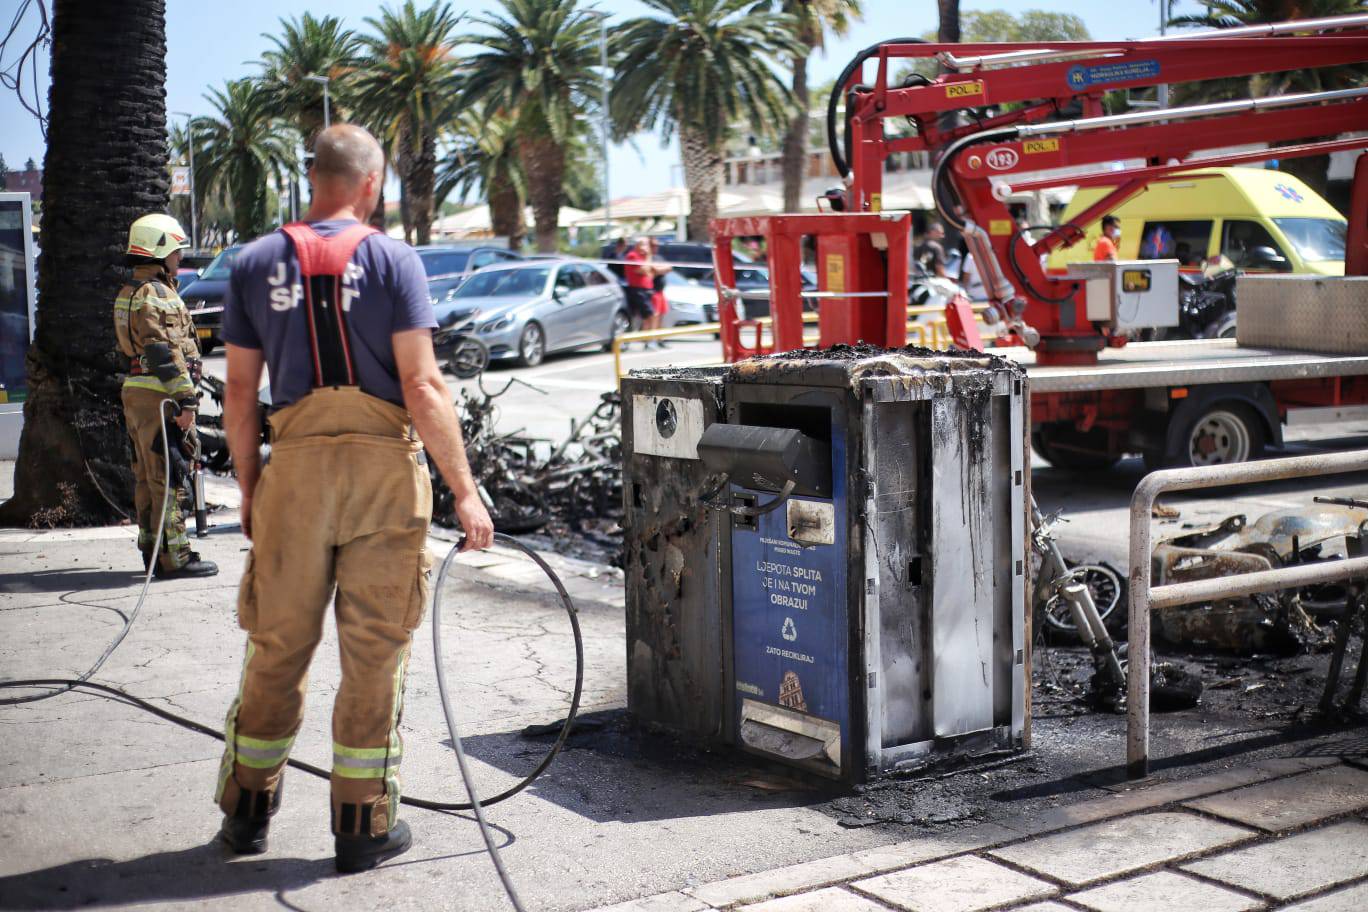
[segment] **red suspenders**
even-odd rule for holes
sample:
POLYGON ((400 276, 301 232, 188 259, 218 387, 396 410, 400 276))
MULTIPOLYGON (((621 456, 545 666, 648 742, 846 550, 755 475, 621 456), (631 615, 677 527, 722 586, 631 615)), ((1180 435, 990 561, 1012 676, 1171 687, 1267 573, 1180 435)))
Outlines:
POLYGON ((332 237, 323 237, 307 224, 298 222, 284 225, 281 230, 290 238, 299 264, 315 371, 314 386, 356 386, 356 381, 342 296, 344 274, 357 248, 364 239, 377 231, 374 227, 362 224, 351 225, 332 237))

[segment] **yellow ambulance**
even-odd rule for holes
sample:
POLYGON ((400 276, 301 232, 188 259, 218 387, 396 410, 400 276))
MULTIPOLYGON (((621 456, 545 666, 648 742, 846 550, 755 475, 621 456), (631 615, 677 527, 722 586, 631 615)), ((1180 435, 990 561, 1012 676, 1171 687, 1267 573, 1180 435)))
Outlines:
MULTIPOLYGON (((1233 167, 1200 169, 1150 184, 1148 189, 1111 211, 1120 219, 1122 232, 1119 248, 1119 259, 1178 259, 1183 269, 1200 269, 1207 264, 1234 265, 1250 273, 1298 273, 1343 276, 1347 219, 1297 177, 1278 170, 1233 167)), ((1100 235, 1100 220, 1084 226, 1087 239, 1052 255, 1047 266, 1059 270, 1074 262, 1091 260, 1093 247, 1100 235)), ((1070 202, 1059 222, 1064 225, 1104 196, 1111 188, 1081 188, 1070 202)))

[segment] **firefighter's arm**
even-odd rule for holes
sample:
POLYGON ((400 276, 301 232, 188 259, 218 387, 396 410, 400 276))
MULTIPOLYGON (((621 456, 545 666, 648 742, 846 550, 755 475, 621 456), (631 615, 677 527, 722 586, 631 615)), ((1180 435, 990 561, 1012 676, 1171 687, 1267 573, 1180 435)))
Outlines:
POLYGON ((258 403, 259 387, 264 367, 264 357, 262 351, 227 343, 226 348, 226 380, 223 407, 224 431, 242 496, 240 515, 244 536, 251 538, 251 511, 252 499, 261 471, 261 421, 258 403))
POLYGON ((136 349, 147 353, 149 346, 159 343, 168 350, 160 366, 148 363, 147 368, 162 381, 165 393, 184 409, 197 409, 198 403, 195 388, 178 341, 173 339, 169 327, 170 310, 164 306, 149 284, 139 290, 132 302, 132 316, 131 335, 136 349))
POLYGON ((467 539, 462 550, 484 549, 492 544, 494 529, 487 510, 482 501, 467 460, 460 427, 450 393, 436 362, 429 328, 395 332, 391 338, 405 405, 428 454, 455 495, 457 515, 467 539))

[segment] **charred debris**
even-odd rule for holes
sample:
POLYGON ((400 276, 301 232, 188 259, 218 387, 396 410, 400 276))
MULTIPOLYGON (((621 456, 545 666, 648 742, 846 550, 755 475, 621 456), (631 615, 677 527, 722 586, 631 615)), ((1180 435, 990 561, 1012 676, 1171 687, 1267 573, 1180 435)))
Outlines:
MULTIPOLYGON (((539 534, 553 550, 622 566, 622 497, 620 399, 616 392, 605 393, 589 415, 571 420, 568 437, 558 441, 526 436, 521 431, 503 432, 496 430, 497 400, 515 384, 538 388, 515 378, 496 391, 488 391, 481 376, 475 391, 463 388, 457 407, 470 468, 497 530, 509 534, 539 534)), ((457 526, 453 493, 430 463, 434 497, 433 522, 451 529, 457 526)))

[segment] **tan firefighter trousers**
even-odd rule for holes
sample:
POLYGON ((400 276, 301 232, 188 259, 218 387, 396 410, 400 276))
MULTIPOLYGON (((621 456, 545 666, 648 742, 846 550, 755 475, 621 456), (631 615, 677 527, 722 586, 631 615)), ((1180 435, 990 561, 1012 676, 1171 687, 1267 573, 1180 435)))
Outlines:
POLYGON ((334 833, 383 836, 397 821, 402 743, 398 732, 411 633, 421 621, 427 598, 430 561, 425 546, 432 502, 430 479, 406 410, 352 387, 318 389, 270 417, 273 449, 254 492, 251 515, 252 547, 239 591, 239 623, 249 634, 240 690, 227 716, 226 745, 216 796, 223 812, 261 819, 278 806, 282 771, 302 718, 308 666, 321 636, 328 602, 334 601, 342 674, 333 712, 332 823, 334 833))
MULTIPOLYGON (((138 548, 145 555, 151 554, 154 546, 159 513, 166 502, 161 546, 158 561, 163 571, 172 571, 182 566, 189 560, 191 550, 174 480, 170 498, 166 500, 166 474, 165 457, 160 453, 162 438, 162 416, 161 403, 169 397, 155 390, 125 386, 121 392, 126 425, 133 451, 133 470, 135 478, 135 506, 139 531, 138 548)), ((172 415, 169 407, 165 414, 172 415)))

